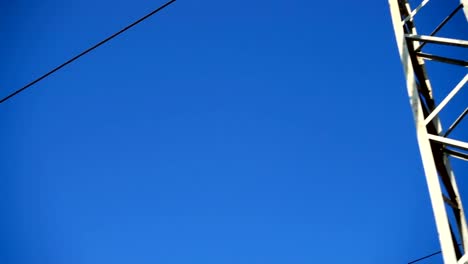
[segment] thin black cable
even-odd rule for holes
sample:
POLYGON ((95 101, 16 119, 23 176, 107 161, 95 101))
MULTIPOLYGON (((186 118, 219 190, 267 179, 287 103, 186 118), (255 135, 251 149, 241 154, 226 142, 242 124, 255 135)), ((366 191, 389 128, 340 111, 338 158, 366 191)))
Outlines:
MULTIPOLYGON (((442 253, 442 251, 439 251, 435 252, 431 254, 425 256, 418 259, 416 259, 410 262, 408 262, 408 264, 412 264, 420 261, 431 257, 442 253)), ((461 244, 462 243, 458 243, 457 246, 460 246, 461 244)))
POLYGON ((72 58, 60 65, 38 78, 19 89, 0 100, 0 104, 3 103, 18 94, 29 88, 35 84, 49 76, 67 65, 73 62, 79 58, 97 48, 107 42, 141 22, 160 11, 171 4, 177 0, 171 0, 139 19, 110 36, 91 47, 72 58))
POLYGON ((412 264, 420 261, 431 257, 439 254, 443 252, 442 251, 438 251, 438 252, 433 253, 429 255, 423 257, 412 261, 410 262, 408 262, 408 264, 412 264))

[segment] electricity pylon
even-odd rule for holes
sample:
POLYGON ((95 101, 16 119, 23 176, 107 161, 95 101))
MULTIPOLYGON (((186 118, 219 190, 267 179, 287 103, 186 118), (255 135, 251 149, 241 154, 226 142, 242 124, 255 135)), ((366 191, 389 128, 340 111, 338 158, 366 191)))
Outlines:
MULTIPOLYGON (((448 94, 443 94, 443 99, 438 102, 434 99, 434 95, 442 95, 442 91, 438 88, 431 86, 431 79, 426 68, 425 61, 430 60, 434 63, 440 63, 456 65, 468 70, 468 63, 467 58, 452 58, 439 54, 431 54, 423 51, 431 46, 437 46, 434 50, 439 51, 445 47, 468 48, 468 41, 457 38, 453 38, 438 36, 438 32, 448 24, 457 13, 464 13, 465 18, 461 26, 462 30, 467 30, 468 14, 468 0, 453 0, 453 11, 429 34, 418 34, 415 19, 418 13, 432 7, 429 0, 425 0, 413 10, 407 0, 389 0, 392 19, 399 52, 405 75, 407 88, 416 128, 417 138, 433 210, 443 257, 444 263, 449 264, 468 264, 468 232, 465 214, 455 175, 449 159, 456 158, 468 161, 468 142, 451 138, 451 133, 460 123, 468 113, 468 106, 455 120, 443 120, 450 121, 451 125, 445 130, 442 126, 441 113, 468 81, 468 74, 466 70, 464 76, 448 94)), ((450 0, 442 0, 449 4, 450 0)), ((468 99, 464 99, 467 107, 468 99)))

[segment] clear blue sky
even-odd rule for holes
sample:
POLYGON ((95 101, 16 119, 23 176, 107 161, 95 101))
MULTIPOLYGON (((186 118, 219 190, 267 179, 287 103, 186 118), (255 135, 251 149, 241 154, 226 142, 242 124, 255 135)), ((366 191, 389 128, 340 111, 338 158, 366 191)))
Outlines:
MULTIPOLYGON (((113 263, 204 264, 403 263, 439 249, 435 228, 416 141, 414 126, 392 28, 387 1, 252 1, 178 0, 172 6, 0 107, 0 209, 0 263, 89 264, 113 263)), ((26 1, 18 0, 0 3, 0 94, 5 95, 30 81, 163 3, 163 1, 119 0, 26 1)))

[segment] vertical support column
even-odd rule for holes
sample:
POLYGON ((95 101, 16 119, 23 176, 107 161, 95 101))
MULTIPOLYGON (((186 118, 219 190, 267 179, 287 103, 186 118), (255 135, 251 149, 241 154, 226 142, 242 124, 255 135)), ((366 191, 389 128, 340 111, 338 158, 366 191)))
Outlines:
MULTIPOLYGON (((441 123, 435 112, 433 121, 429 123, 424 121, 436 107, 432 97, 432 89, 429 79, 426 75, 424 60, 415 52, 421 44, 419 41, 407 39, 405 34, 417 35, 412 18, 417 12, 411 10, 407 0, 389 0, 392 19, 399 52, 405 75, 408 94, 416 127, 417 138, 431 201, 439 239, 445 264, 464 264, 468 259, 468 255, 461 256, 466 252, 461 252, 456 238, 462 239, 463 249, 467 246, 468 232, 464 212, 454 174, 446 153, 442 150, 446 147, 442 144, 435 144, 431 136, 440 134, 442 130, 441 123), (456 224, 450 223, 446 203, 451 206, 455 215, 456 224), (447 190, 448 197, 444 195, 444 190, 447 190)), ((460 0, 464 7, 465 14, 468 19, 468 0, 460 0)), ((426 0, 417 11, 427 2, 426 0)))

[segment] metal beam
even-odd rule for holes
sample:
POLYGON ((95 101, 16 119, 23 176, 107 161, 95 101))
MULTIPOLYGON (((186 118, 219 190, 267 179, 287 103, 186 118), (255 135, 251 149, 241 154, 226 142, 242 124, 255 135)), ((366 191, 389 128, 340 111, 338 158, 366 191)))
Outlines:
POLYGON ((464 77, 456 86, 442 101, 436 108, 435 110, 431 112, 429 116, 424 120, 425 125, 429 124, 434 118, 448 103, 463 87, 468 81, 468 72, 464 77))
POLYGON ((468 47, 468 41, 464 40, 455 39, 442 37, 439 37, 424 35, 409 34, 405 34, 405 37, 410 40, 418 41, 422 42, 433 43, 437 44, 454 46, 463 47, 468 47))
POLYGON ((404 24, 409 21, 411 20, 412 21, 414 17, 419 11, 420 9, 426 5, 429 1, 430 0, 424 0, 421 4, 412 11, 410 15, 405 18, 402 22, 402 24, 404 24))
POLYGON ((460 152, 450 149, 445 148, 444 151, 444 152, 453 157, 466 161, 468 161, 468 154, 460 152))
MULTIPOLYGON (((461 3, 442 21, 430 34, 430 36, 433 36, 442 29, 445 24, 447 24, 456 13, 463 8, 463 5, 461 3)), ((422 43, 415 51, 417 52, 421 50, 426 44, 427 43, 422 43)))
POLYGON ((434 135, 429 134, 428 137, 430 140, 447 145, 461 149, 466 150, 468 150, 468 143, 458 140, 448 138, 440 136, 434 135))
MULTIPOLYGON (((455 65, 464 67, 468 67, 468 61, 455 59, 445 57, 431 54, 420 52, 416 52, 416 55, 427 60, 431 60, 441 62, 455 65)), ((421 44, 420 48, 422 46, 421 44)))

